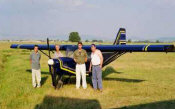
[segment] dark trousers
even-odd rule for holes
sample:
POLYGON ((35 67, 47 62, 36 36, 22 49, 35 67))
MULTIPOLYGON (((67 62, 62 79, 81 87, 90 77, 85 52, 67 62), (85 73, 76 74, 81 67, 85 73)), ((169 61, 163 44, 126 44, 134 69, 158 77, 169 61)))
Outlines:
POLYGON ((99 89, 102 89, 102 71, 100 65, 96 65, 94 66, 93 64, 92 69, 92 78, 93 88, 96 89, 97 89, 97 85, 99 89))

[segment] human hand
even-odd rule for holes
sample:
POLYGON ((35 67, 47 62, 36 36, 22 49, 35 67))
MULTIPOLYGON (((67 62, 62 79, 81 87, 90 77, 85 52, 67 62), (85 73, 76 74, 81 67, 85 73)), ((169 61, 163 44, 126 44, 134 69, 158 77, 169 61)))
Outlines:
POLYGON ((89 72, 91 72, 91 66, 89 69, 89 72))

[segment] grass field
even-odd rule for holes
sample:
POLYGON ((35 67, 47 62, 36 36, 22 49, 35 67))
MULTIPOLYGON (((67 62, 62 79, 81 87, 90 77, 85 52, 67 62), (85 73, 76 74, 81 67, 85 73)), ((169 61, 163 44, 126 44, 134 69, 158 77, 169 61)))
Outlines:
POLYGON ((42 88, 34 89, 31 82, 31 74, 30 70, 29 57, 30 51, 24 50, 19 50, 9 49, 11 43, 0 42, 0 109, 101 109, 99 108, 108 109, 108 108, 115 109, 175 109, 175 53, 129 53, 124 55, 103 69, 103 84, 104 90, 102 93, 98 92, 94 92, 90 85, 88 80, 88 88, 85 90, 81 89, 77 90, 75 88, 75 79, 73 76, 71 84, 64 85, 62 89, 58 90, 54 90, 51 85, 51 78, 48 72, 47 60, 48 60, 46 56, 42 55, 41 65, 42 69, 42 88))

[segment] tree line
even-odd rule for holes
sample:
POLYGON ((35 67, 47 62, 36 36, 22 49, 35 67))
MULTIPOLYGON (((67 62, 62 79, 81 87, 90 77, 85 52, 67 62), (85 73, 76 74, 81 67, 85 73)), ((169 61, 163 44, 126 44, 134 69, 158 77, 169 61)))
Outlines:
MULTIPOLYGON (((81 38, 78 32, 71 32, 69 35, 69 41, 73 42, 77 42, 81 41, 81 38)), ((94 40, 91 41, 94 42, 101 42, 102 44, 103 40, 98 40, 94 39, 94 40)), ((89 40, 85 40, 85 42, 91 42, 89 40)))

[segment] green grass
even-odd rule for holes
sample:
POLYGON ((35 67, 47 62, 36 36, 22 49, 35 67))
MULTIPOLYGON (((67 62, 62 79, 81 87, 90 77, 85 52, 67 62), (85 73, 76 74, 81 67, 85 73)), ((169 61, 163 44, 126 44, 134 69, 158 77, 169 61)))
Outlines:
POLYGON ((30 70, 29 57, 30 51, 24 50, 19 50, 10 49, 9 47, 11 43, 0 43, 0 109, 66 109, 70 108, 75 109, 82 109, 87 108, 94 109, 103 108, 136 109, 174 109, 175 105, 175 53, 129 53, 124 55, 103 69, 103 85, 104 89, 103 93, 98 92, 94 92, 88 81, 88 88, 85 90, 82 89, 78 90, 75 89, 75 77, 72 77, 72 81, 71 84, 64 85, 62 89, 58 90, 54 90, 51 85, 51 78, 48 72, 47 60, 48 60, 46 56, 42 55, 41 65, 42 69, 42 88, 34 89, 31 82, 31 74, 30 70))

